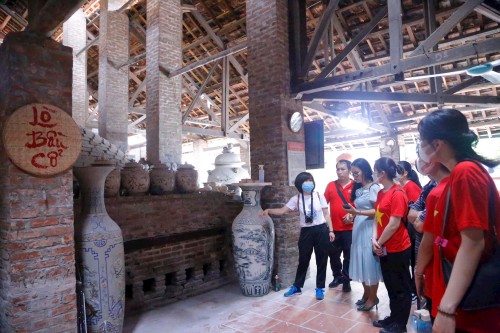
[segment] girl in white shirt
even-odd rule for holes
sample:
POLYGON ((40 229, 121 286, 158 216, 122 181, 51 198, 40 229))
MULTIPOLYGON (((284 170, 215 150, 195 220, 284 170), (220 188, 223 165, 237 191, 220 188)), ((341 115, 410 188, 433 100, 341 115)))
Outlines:
POLYGON ((321 193, 314 191, 315 185, 314 178, 310 173, 302 172, 295 178, 295 186, 300 193, 289 200, 287 204, 280 208, 270 209, 263 210, 262 216, 269 215, 281 215, 286 214, 292 211, 298 210, 300 214, 300 225, 301 229, 298 243, 299 253, 299 262, 294 283, 291 287, 283 296, 287 297, 300 294, 305 281, 307 271, 313 250, 315 253, 317 268, 316 287, 316 298, 320 300, 324 299, 324 293, 328 256, 329 242, 333 242, 335 238, 326 200, 321 193))

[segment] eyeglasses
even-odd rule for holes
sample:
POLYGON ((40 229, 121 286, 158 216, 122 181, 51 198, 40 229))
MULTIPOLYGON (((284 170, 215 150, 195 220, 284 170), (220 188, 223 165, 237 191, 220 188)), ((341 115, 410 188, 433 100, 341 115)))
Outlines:
POLYGON ((356 177, 360 175, 360 172, 353 172, 351 173, 353 177, 356 177))

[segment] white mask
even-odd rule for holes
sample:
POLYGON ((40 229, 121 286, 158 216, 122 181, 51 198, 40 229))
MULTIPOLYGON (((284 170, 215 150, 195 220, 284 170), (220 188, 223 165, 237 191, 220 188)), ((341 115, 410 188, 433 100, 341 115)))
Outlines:
POLYGON ((431 162, 432 163, 428 163, 424 161, 420 158, 417 158, 415 164, 418 172, 425 176, 428 176, 435 164, 431 162))
POLYGON ((422 146, 421 141, 417 147, 417 155, 419 159, 426 163, 430 163, 435 154, 435 151, 431 144, 427 145, 424 149, 422 146), (433 149, 431 153, 428 153, 429 149, 433 149))

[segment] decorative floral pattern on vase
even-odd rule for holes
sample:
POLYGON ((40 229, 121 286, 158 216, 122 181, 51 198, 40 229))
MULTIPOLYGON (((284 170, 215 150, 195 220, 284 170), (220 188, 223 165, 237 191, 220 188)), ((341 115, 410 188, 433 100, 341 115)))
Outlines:
POLYGON ((236 271, 238 275, 241 290, 244 296, 261 296, 265 295, 270 291, 273 265, 274 251, 274 226, 271 218, 267 217, 261 218, 258 213, 262 212, 260 205, 260 190, 262 186, 248 186, 242 185, 244 204, 243 209, 235 219, 232 226, 233 250, 236 271))
POLYGON ((119 168, 114 168, 109 174, 106 178, 104 186, 104 196, 107 197, 115 197, 119 195, 121 177, 121 173, 119 168))
POLYGON ((149 173, 142 165, 133 161, 126 164, 125 165, 121 172, 121 186, 127 194, 132 196, 137 195, 142 195, 147 193, 149 189, 150 182, 149 173))
POLYGON ((198 189, 198 182, 197 184, 198 177, 198 173, 191 164, 182 164, 178 166, 177 171, 175 175, 176 188, 179 193, 185 193, 196 192, 198 189))
POLYGON ((154 164, 150 172, 150 193, 153 194, 153 191, 164 193, 173 192, 175 185, 175 173, 173 170, 169 170, 167 166, 163 164, 154 164))
POLYGON ((74 173, 80 183, 82 200, 82 212, 79 219, 75 223, 75 241, 77 266, 80 272, 86 303, 87 326, 89 332, 122 332, 125 304, 125 270, 123 240, 121 230, 117 224, 109 217, 105 208, 104 199, 104 183, 106 176, 114 168, 107 166, 93 166, 95 167, 74 168, 74 173))

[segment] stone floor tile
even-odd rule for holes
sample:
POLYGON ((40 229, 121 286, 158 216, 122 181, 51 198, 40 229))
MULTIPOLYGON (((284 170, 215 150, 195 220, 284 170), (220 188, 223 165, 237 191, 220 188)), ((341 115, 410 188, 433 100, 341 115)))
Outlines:
POLYGON ((319 313, 314 311, 310 311, 310 310, 295 306, 288 306, 271 315, 274 318, 286 322, 298 325, 301 325, 319 315, 319 313))
POLYGON ((357 324, 357 322, 341 318, 336 316, 325 314, 321 314, 316 317, 302 325, 303 326, 310 329, 322 332, 333 333, 342 333, 346 332, 357 324))
POLYGON ((233 320, 223 324, 223 326, 238 330, 247 333, 259 333, 263 332, 280 323, 278 320, 260 315, 255 313, 250 312, 233 320))

